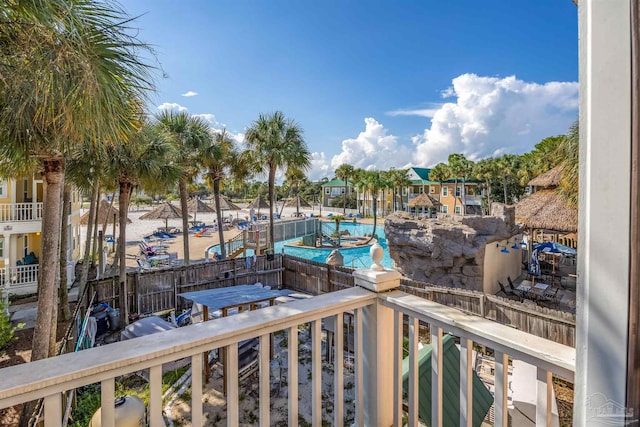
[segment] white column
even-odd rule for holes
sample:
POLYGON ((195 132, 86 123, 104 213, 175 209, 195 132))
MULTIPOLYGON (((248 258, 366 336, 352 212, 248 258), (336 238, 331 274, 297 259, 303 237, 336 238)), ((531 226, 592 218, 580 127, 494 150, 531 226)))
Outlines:
POLYGON ((574 414, 574 425, 600 425, 596 413, 590 411, 590 401, 599 406, 603 399, 624 406, 626 397, 627 338, 628 322, 630 206, 631 139, 631 61, 630 0, 579 0, 580 96, 580 205, 577 296, 576 371, 574 414))
MULTIPOLYGON (((389 426, 394 424, 394 409, 393 405, 394 393, 394 310, 386 307, 377 302, 363 309, 363 357, 364 389, 364 426, 389 426)), ((381 292, 399 287, 401 274, 396 271, 386 269, 380 270, 366 269, 354 270, 355 284, 375 292, 381 292)))

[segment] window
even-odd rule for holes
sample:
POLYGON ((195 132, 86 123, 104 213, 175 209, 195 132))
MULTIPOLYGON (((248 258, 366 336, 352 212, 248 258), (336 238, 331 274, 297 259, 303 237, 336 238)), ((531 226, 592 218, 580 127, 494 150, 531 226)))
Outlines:
POLYGON ((407 187, 403 187, 402 190, 402 195, 405 196, 407 195, 407 187))
POLYGON ((340 193, 343 194, 345 193, 345 188, 344 187, 340 189, 340 193))
POLYGON ((446 205, 442 205, 441 208, 441 212, 446 214, 447 212, 448 214, 448 206, 446 205))
POLYGON ((23 201, 25 201, 26 202, 28 198, 28 180, 24 179, 23 182, 23 201))
POLYGON ((4 258, 4 237, 0 237, 0 258, 4 258))
POLYGON ((424 193, 424 187, 420 187, 419 189, 419 193, 421 194, 424 193))
POLYGON ((454 210, 454 212, 457 216, 458 215, 461 213, 461 208, 460 206, 456 206, 454 210))
POLYGON ((460 186, 456 186, 455 193, 455 197, 460 197, 461 195, 461 188, 460 186))
POLYGON ((7 181, 4 181, 0 180, 0 197, 3 198, 7 196, 7 181))
POLYGON ((326 189, 325 187, 325 194, 329 195, 331 193, 331 189, 327 187, 326 189))
POLYGON ((435 194, 435 186, 429 186, 429 193, 431 194, 435 194))
POLYGON ((448 188, 447 186, 443 186, 442 189, 442 195, 443 197, 447 197, 448 195, 448 188))

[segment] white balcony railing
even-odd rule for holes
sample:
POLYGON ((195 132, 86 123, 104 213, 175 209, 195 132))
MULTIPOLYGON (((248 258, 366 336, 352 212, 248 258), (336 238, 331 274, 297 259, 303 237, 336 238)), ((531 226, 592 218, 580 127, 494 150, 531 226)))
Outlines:
POLYGON ((0 283, 7 283, 9 288, 30 285, 37 283, 39 267, 38 263, 33 265, 19 266, 12 266, 0 268, 0 283))
POLYGON ((42 219, 43 205, 42 201, 35 203, 0 203, 0 222, 10 222, 33 221, 38 221, 42 219))
MULTIPOLYGON (((202 383, 203 353, 215 349, 226 349, 227 401, 227 425, 238 426, 239 415, 238 342, 259 337, 259 425, 270 425, 270 334, 286 329, 288 343, 298 343, 298 326, 310 322, 312 358, 310 378, 298 378, 298 346, 288 344, 288 425, 297 427, 299 398, 311 401, 313 426, 322 426, 322 319, 333 317, 337 325, 342 324, 344 312, 354 312, 355 425, 402 425, 403 391, 402 375, 403 329, 408 315, 409 343, 409 384, 406 403, 409 409, 408 420, 410 426, 418 426, 418 322, 428 323, 431 331, 432 355, 432 418, 430 425, 441 426, 443 422, 442 333, 450 333, 459 338, 461 346, 460 367, 460 426, 467 426, 473 409, 471 352, 474 342, 493 349, 495 354, 495 425, 507 426, 507 375, 509 356, 536 365, 538 372, 537 425, 551 425, 551 372, 572 382, 574 374, 575 349, 565 346, 398 291, 378 294, 357 287, 283 305, 270 307, 164 332, 160 340, 157 334, 0 370, 0 409, 43 397, 45 427, 62 425, 62 392, 100 381, 102 406, 101 426, 114 427, 115 378, 130 373, 149 369, 150 393, 148 415, 151 426, 162 426, 162 364, 189 357, 192 368, 191 404, 191 425, 203 425, 202 383), (310 381, 311 396, 298 396, 298 382, 310 381)), ((334 426, 344 424, 344 334, 335 335, 333 408, 334 426)))

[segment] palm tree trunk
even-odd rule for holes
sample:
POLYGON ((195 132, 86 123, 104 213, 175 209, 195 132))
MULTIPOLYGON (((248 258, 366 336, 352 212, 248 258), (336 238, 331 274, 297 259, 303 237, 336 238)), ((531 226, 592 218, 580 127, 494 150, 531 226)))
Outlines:
POLYGON ((373 217, 374 221, 373 226, 373 230, 369 239, 366 241, 365 245, 370 243, 374 238, 376 232, 377 224, 377 198, 373 196, 372 203, 373 217))
MULTIPOLYGON (((92 251, 93 255, 92 260, 92 265, 94 265, 94 260, 99 260, 100 258, 98 255, 98 229, 99 217, 96 213, 95 220, 95 222, 93 226, 93 244, 92 251)), ((99 200, 96 208, 97 212, 99 209, 99 200)), ((99 199, 99 194, 101 193, 98 193, 98 201, 99 199)))
POLYGON ((183 241, 184 261, 184 265, 189 265, 189 235, 188 212, 188 196, 187 183, 186 178, 181 178, 179 182, 180 201, 182 214, 183 241))
POLYGON ((270 212, 269 219, 270 228, 269 226, 269 240, 268 245, 271 250, 271 253, 274 253, 274 222, 273 215, 274 197, 275 177, 276 169, 273 165, 269 168, 268 185, 269 209, 270 212))
MULTIPOLYGON (((108 222, 110 218, 108 217, 111 215, 105 215, 105 218, 102 225, 102 229, 103 237, 106 233, 106 229, 108 222)), ((114 204, 115 196, 115 192, 113 192, 110 200, 109 207, 107 211, 109 213, 111 212, 113 204, 114 204)), ((115 236, 112 237, 115 239, 115 236)))
POLYGON ((503 183, 504 199, 504 203, 507 204, 508 204, 507 195, 508 194, 507 189, 507 183, 506 179, 503 179, 503 183))
POLYGON ((56 297, 56 285, 57 271, 59 264, 59 250, 61 203, 61 193, 64 180, 65 165, 63 158, 48 158, 43 161, 45 190, 43 211, 47 213, 42 218, 42 249, 39 276, 37 315, 38 321, 35 326, 33 337, 31 361, 41 360, 50 356, 49 352, 51 335, 51 325, 57 321, 57 313, 54 309, 56 297))
POLYGON ((461 212, 462 210, 462 216, 465 216, 466 212, 466 190, 465 186, 466 180, 463 176, 462 185, 462 189, 461 193, 462 199, 462 207, 461 212))
POLYGON ((68 321, 70 318, 70 311, 68 297, 68 291, 67 284, 68 280, 67 273, 67 255, 69 244, 69 229, 68 220, 70 213, 70 200, 71 188, 69 184, 64 184, 63 197, 62 221, 60 245, 60 276, 59 299, 59 317, 61 321, 68 321))
POLYGON ((492 212, 491 211, 491 202, 492 204, 491 195, 491 188, 489 180, 487 178, 486 182, 487 188, 487 205, 488 213, 492 212))
POLYGON ((80 280, 79 297, 82 297, 87 283, 88 273, 90 265, 92 233, 91 234, 92 225, 95 220, 99 195, 99 182, 96 182, 94 185, 90 203, 89 214, 86 232, 86 239, 80 280))
POLYGON ((121 312, 121 317, 124 325, 128 325, 129 316, 128 297, 128 288, 126 272, 126 252, 124 249, 124 242, 126 242, 126 231, 128 207, 133 184, 128 182, 120 182, 119 189, 119 233, 118 240, 121 244, 123 249, 119 252, 119 282, 120 296, 119 301, 121 312))
POLYGON ((455 212, 457 204, 457 198, 456 194, 457 186, 457 178, 455 178, 454 181, 454 195, 453 193, 454 201, 454 208, 453 213, 455 216, 455 212))
POLYGON ((224 239, 223 225, 223 221, 222 214, 220 207, 220 183, 218 178, 213 179, 213 186, 214 200, 216 208, 216 214, 218 225, 218 234, 220 245, 220 251, 222 259, 224 259, 227 257, 224 239))
POLYGON ((347 191, 347 179, 345 176, 345 182, 343 200, 343 215, 346 215, 346 209, 347 191))

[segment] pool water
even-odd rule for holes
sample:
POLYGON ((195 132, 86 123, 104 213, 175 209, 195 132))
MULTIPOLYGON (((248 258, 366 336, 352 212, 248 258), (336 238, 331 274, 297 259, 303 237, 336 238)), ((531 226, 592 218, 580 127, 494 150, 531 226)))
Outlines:
MULTIPOLYGON (((274 249, 276 253, 283 253, 294 256, 324 263, 333 249, 313 249, 286 245, 289 244, 299 242, 301 238, 292 239, 276 243, 274 249)), ((370 246, 339 249, 344 259, 344 265, 348 267, 361 268, 370 267, 372 263, 369 253, 370 246)), ((340 224, 340 230, 348 230, 351 236, 363 236, 368 233, 372 233, 373 229, 373 224, 356 224, 344 222, 340 224)), ((384 225, 378 224, 376 231, 378 238, 378 242, 384 250, 384 256, 381 263, 384 267, 391 268, 392 262, 387 247, 386 239, 384 235, 384 225)), ((253 250, 248 250, 246 255, 253 255, 253 250)), ((211 252, 219 251, 216 246, 211 252)), ((332 221, 330 224, 335 225, 332 221)))

